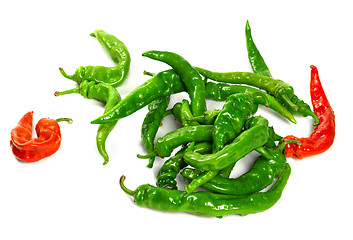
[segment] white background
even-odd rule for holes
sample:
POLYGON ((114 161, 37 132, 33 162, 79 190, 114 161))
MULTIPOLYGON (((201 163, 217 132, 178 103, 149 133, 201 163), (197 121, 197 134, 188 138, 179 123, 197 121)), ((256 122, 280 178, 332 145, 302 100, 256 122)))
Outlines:
MULTIPOLYGON (((351 118, 352 72, 352 17, 348 1, 296 1, 290 4, 283 1, 122 1, 34 1, 7 1, 0 6, 1 38, 0 50, 1 68, 1 97, 0 219, 0 239, 8 240, 19 239, 117 239, 122 238, 181 239, 226 237, 236 239, 243 237, 269 239, 275 238, 298 239, 317 239, 321 237, 351 239, 352 235, 350 218, 352 214, 351 179, 352 162, 350 137, 352 133, 351 118), (230 215, 221 219, 181 213, 162 212, 137 206, 119 187, 118 180, 122 174, 127 175, 126 186, 133 189, 142 184, 149 183, 154 185, 157 172, 164 160, 158 158, 153 169, 146 168, 147 161, 136 158, 137 153, 144 153, 140 138, 140 130, 146 108, 119 122, 107 140, 107 150, 112 160, 104 167, 95 145, 96 126, 89 123, 104 112, 104 105, 76 94, 54 97, 53 92, 76 87, 75 83, 61 76, 58 69, 61 65, 70 74, 80 65, 114 65, 96 40, 88 35, 94 30, 102 29, 122 40, 129 49, 132 61, 129 77, 118 89, 122 97, 149 78, 142 74, 143 70, 154 72, 170 68, 165 64, 140 56, 146 50, 164 50, 176 52, 188 60, 191 64, 217 71, 251 71, 247 57, 244 32, 246 20, 249 20, 254 40, 275 77, 290 83, 299 97, 310 104, 309 85, 311 64, 316 65, 324 88, 336 115, 336 137, 333 146, 323 154, 302 160, 288 159, 292 173, 281 199, 275 206, 264 212, 246 216, 230 215), (35 163, 24 163, 16 160, 9 147, 10 131, 27 111, 34 111, 34 124, 42 117, 72 117, 74 124, 60 123, 62 134, 62 144, 57 154, 35 163)), ((293 134, 299 137, 307 137, 313 129, 311 119, 298 117, 296 126, 279 117, 271 111, 261 108, 257 114, 266 116, 279 135, 293 134)), ((158 137, 179 126, 171 118, 167 118, 159 132, 158 137)), ((254 154, 239 167, 238 174, 246 169, 254 158, 254 154)), ((171 99, 175 102, 187 96, 180 94, 171 99)), ((218 104, 210 102, 210 107, 218 104)))

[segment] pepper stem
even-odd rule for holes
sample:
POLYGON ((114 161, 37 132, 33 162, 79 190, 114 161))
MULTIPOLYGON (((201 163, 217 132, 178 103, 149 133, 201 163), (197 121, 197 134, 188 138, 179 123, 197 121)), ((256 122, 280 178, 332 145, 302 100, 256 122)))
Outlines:
POLYGON ((191 181, 192 182, 188 185, 185 185, 184 187, 186 192, 189 194, 191 193, 199 187, 208 182, 212 179, 217 175, 219 171, 217 170, 213 171, 208 171, 203 174, 200 176, 191 181))
POLYGON ((278 151, 279 150, 282 154, 284 150, 286 145, 292 143, 296 144, 300 146, 302 143, 302 142, 298 140, 294 140, 291 139, 287 140, 286 140, 280 143, 277 147, 278 151))
POLYGON ((59 70, 62 75, 67 78, 71 80, 74 80, 74 76, 72 75, 68 75, 61 66, 60 68, 59 66, 59 70))
POLYGON ((63 91, 59 92, 61 91, 57 91, 53 94, 56 96, 60 96, 68 94, 76 93, 80 93, 80 86, 76 87, 75 88, 63 91))
POLYGON ((258 96, 262 97, 265 103, 264 106, 268 108, 270 106, 269 101, 265 93, 264 93, 260 91, 258 92, 252 92, 251 94, 254 98, 254 96, 258 96))
POLYGON ((70 118, 59 118, 54 121, 59 122, 65 121, 69 123, 67 124, 70 124, 74 121, 70 118))
POLYGON ((314 112, 310 111, 308 111, 307 114, 312 117, 313 117, 314 121, 315 121, 313 125, 316 126, 320 123, 320 121, 316 114, 314 112))
POLYGON ((127 194, 131 196, 134 196, 135 193, 136 192, 127 188, 126 187, 124 184, 124 182, 126 178, 123 174, 120 178, 119 183, 122 190, 127 194))
POLYGON ((137 154, 137 157, 141 159, 147 159, 152 158, 157 156, 157 153, 156 152, 152 152, 150 153, 145 155, 137 154))
POLYGON ((286 94, 279 92, 279 94, 281 98, 284 102, 286 104, 295 111, 297 111, 299 108, 299 106, 298 106, 292 102, 288 96, 286 94))
POLYGON ((148 75, 153 77, 154 75, 155 77, 155 74, 145 70, 143 72, 144 75, 148 75))

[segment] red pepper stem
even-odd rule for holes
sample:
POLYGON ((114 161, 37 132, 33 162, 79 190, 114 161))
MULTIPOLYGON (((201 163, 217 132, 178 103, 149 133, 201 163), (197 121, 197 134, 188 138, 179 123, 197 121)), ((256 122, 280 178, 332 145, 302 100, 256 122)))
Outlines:
POLYGON ((124 184, 124 182, 126 178, 124 175, 122 175, 119 181, 120 185, 120 186, 125 193, 131 196, 134 196, 135 195, 135 191, 131 190, 127 188, 126 187, 124 184))
POLYGON ((69 123, 67 124, 70 124, 74 121, 70 118, 59 118, 54 121, 59 122, 65 121, 69 123))

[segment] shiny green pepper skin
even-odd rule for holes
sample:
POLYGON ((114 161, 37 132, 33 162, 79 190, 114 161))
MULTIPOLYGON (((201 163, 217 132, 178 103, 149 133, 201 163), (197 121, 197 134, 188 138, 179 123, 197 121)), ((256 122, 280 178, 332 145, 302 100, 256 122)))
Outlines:
POLYGON ((189 62, 181 56, 177 54, 172 52, 162 51, 147 51, 141 55, 158 61, 163 62, 171 66, 180 77, 184 84, 187 92, 191 100, 190 106, 191 110, 193 116, 199 116, 203 114, 206 110, 206 95, 205 84, 201 76, 195 68, 191 66, 189 62))
POLYGON ((169 157, 175 148, 193 141, 199 142, 212 141, 213 125, 198 125, 196 126, 190 126, 182 127, 168 133, 161 137, 157 139, 155 146, 155 151, 158 156, 163 158, 165 157, 169 157))
POLYGON ((234 140, 235 137, 240 134, 243 129, 246 120, 256 112, 258 108, 258 105, 254 103, 254 99, 251 93, 237 93, 229 96, 223 106, 221 111, 218 115, 214 122, 213 141, 213 152, 217 152, 221 150, 225 145, 234 140))
MULTIPOLYGON (((148 105, 148 112, 145 117, 142 124, 141 133, 141 138, 143 146, 147 153, 147 154, 153 152, 154 152, 154 141, 159 128, 164 118, 166 109, 167 109, 170 100, 170 96, 166 96, 168 97, 163 97, 155 100, 148 105)), ((151 157, 147 166, 147 167, 152 168, 154 163, 155 157, 151 157)))
MULTIPOLYGON (((201 186, 203 188, 209 191, 223 194, 242 195, 252 194, 253 193, 258 192, 269 186, 282 172, 286 164, 286 159, 284 155, 276 149, 266 148, 266 150, 272 157, 269 159, 263 156, 258 157, 249 171, 240 176, 236 178, 224 178, 218 175, 206 183, 201 186)), ((186 179, 191 181, 196 178, 202 175, 202 171, 195 169, 187 168, 182 171, 181 175, 186 179)))
POLYGON ((100 83, 105 83, 110 85, 116 87, 120 85, 124 82, 128 75, 131 60, 129 52, 124 43, 115 37, 109 34, 102 30, 97 30, 90 35, 97 38, 105 50, 107 50, 112 59, 117 65, 113 67, 97 66, 81 66, 77 69, 73 75, 68 75, 62 68, 58 68, 63 76, 74 81, 79 84, 84 80, 93 81, 100 83))
POLYGON ((133 196, 136 204, 142 207, 147 207, 164 211, 181 211, 199 215, 219 217, 232 214, 239 214, 243 216, 264 211, 272 207, 280 198, 289 178, 291 170, 289 165, 287 163, 285 169, 272 187, 266 192, 260 192, 243 196, 239 196, 213 193, 204 191, 193 192, 188 195, 185 191, 177 190, 172 190, 160 187, 156 187, 149 184, 141 185, 134 191, 127 189, 124 184, 125 176, 122 176, 120 180, 120 185, 123 191, 129 195, 133 196))
MULTIPOLYGON (((178 174, 179 174, 180 170, 186 167, 188 165, 184 162, 183 157, 185 149, 181 149, 173 156, 166 160, 158 172, 157 177, 156 185, 160 187, 163 187, 171 189, 177 189, 177 183, 175 179, 178 174)), ((202 154, 211 153, 212 149, 212 145, 211 142, 203 142, 195 145, 194 151, 202 154)))
POLYGON ((184 154, 184 159, 187 163, 195 168, 205 171, 221 170, 229 166, 230 166, 243 157, 254 150, 266 144, 269 138, 269 133, 268 120, 260 116, 256 116, 247 120, 245 124, 247 129, 238 135, 234 140, 234 141, 227 145, 222 149, 220 151, 209 154, 201 155, 203 154, 196 153, 192 150, 193 146, 193 143, 189 145, 184 154))
POLYGON ((93 124, 98 124, 106 122, 118 120, 128 116, 146 106, 153 101, 162 97, 166 97, 176 93, 183 92, 185 88, 182 82, 179 77, 174 70, 167 70, 158 73, 136 88, 132 91, 116 105, 109 111, 105 113, 101 116, 91 122, 93 124))

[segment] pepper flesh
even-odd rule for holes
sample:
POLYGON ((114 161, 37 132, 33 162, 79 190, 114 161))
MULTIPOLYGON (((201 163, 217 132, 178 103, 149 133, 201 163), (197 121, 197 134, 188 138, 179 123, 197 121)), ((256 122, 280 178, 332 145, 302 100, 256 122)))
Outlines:
POLYGON ((290 144, 286 145, 285 156, 300 159, 319 154, 324 152, 331 147, 334 141, 335 135, 335 115, 333 110, 327 98, 321 83, 319 76, 318 69, 313 65, 311 65, 311 70, 310 93, 314 112, 318 117, 320 122, 314 129, 310 136, 306 138, 298 138, 292 135, 287 136, 282 140, 298 140, 303 143, 299 146, 295 144, 290 144))
POLYGON ((61 142, 61 136, 60 127, 57 121, 53 119, 45 118, 40 119, 36 125, 35 130, 38 138, 32 138, 32 133, 33 129, 32 125, 33 121, 33 110, 24 115, 18 123, 16 127, 11 131, 11 137, 10 144, 12 151, 16 158, 22 161, 27 162, 35 162, 40 160, 53 154, 59 149, 61 142))

